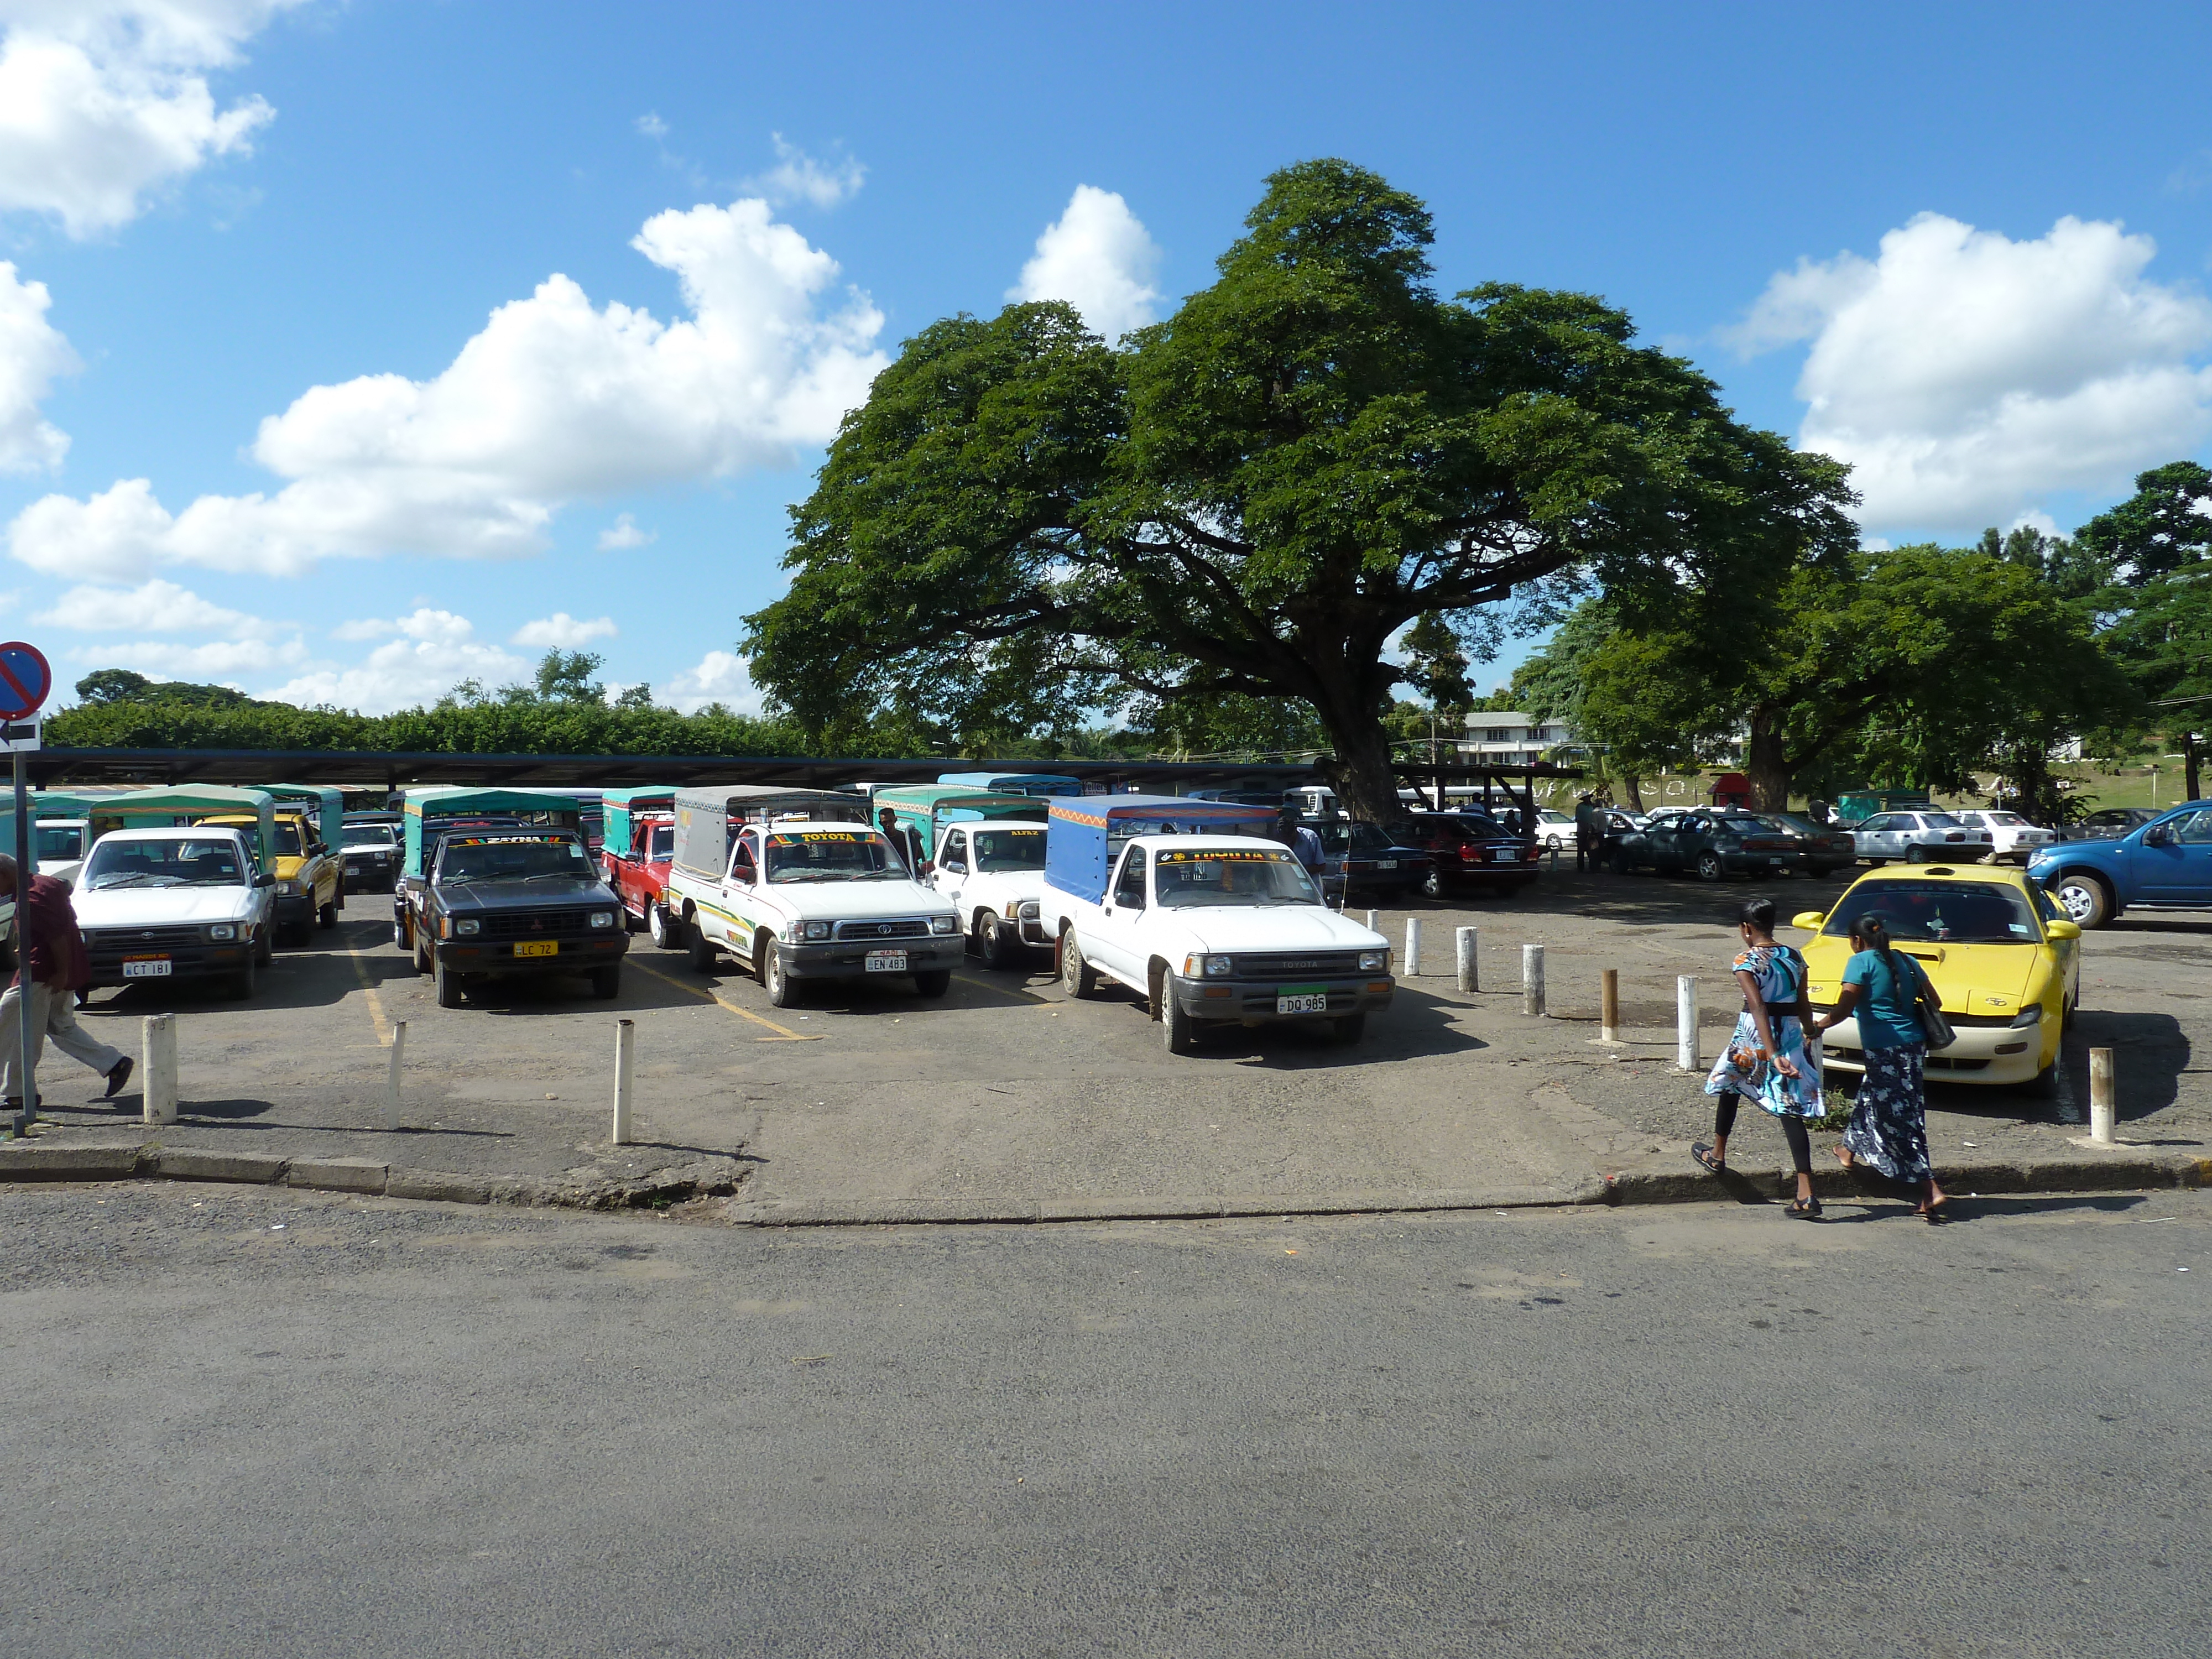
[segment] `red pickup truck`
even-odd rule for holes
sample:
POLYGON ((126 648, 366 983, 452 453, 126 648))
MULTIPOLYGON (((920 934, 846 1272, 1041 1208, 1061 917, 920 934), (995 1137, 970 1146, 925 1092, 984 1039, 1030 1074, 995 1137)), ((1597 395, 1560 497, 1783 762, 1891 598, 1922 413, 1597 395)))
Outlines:
POLYGON ((629 842, 620 848, 614 838, 615 824, 609 823, 610 838, 603 843, 600 857, 606 879, 621 901, 628 925, 634 928, 642 923, 656 946, 669 948, 671 935, 664 900, 674 844, 673 814, 655 812, 628 815, 629 842))

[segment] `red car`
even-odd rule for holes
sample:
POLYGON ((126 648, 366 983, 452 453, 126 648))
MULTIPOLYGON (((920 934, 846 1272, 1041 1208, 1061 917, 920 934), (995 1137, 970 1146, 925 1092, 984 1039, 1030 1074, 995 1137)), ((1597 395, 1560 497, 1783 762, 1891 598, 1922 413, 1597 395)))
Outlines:
POLYGON ((1419 847, 1428 854, 1431 866, 1424 878, 1423 892, 1434 899, 1454 890, 1469 890, 1503 896, 1520 891, 1538 878, 1536 842, 1510 832, 1486 813, 1468 811, 1445 813, 1423 812, 1389 826, 1391 839, 1419 847))
POLYGON ((674 820, 672 813, 646 813, 629 816, 630 845, 619 850, 611 840, 602 846, 600 857, 606 880, 621 901, 627 923, 633 930, 642 923, 655 945, 669 949, 671 934, 664 900, 674 842, 674 820))

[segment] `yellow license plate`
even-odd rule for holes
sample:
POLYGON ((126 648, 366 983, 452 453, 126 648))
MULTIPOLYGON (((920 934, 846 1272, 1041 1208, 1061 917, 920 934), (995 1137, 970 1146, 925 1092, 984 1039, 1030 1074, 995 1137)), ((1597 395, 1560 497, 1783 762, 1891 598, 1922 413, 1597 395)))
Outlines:
POLYGON ((527 941, 515 943, 513 954, 518 957, 539 957, 556 956, 559 948, 557 941, 527 941))

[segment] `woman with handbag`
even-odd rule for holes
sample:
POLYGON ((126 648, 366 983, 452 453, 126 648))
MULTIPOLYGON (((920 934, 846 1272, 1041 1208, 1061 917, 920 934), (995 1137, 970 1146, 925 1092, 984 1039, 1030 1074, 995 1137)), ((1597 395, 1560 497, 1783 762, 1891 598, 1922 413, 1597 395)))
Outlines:
POLYGON ((1808 1122, 1822 1115, 1821 1063, 1816 1049, 1808 1041, 1807 965, 1801 953, 1773 939, 1776 906, 1771 899, 1753 899, 1742 905, 1738 925, 1743 947, 1732 966, 1744 997, 1744 1007, 1731 1038, 1705 1085, 1705 1092, 1716 1099, 1714 1142, 1692 1146, 1692 1156, 1700 1165, 1718 1175, 1726 1170, 1726 1149, 1740 1099, 1748 1099, 1778 1119, 1791 1151, 1797 1191, 1786 1212, 1793 1218, 1817 1219, 1822 1208, 1812 1190, 1808 1122))
POLYGON ((1820 1032, 1856 1016, 1865 1070, 1850 1121, 1837 1155, 1846 1168, 1863 1164, 1888 1179, 1923 1188, 1922 1200, 1916 1212, 1932 1224, 1946 1220, 1948 1200, 1935 1180, 1925 1127, 1924 1064, 1933 1023, 1941 1039, 1949 1040, 1932 986, 1912 957, 1893 950, 1887 927, 1871 912, 1851 924, 1853 954, 1846 965, 1837 1004, 1814 1024, 1820 1032))

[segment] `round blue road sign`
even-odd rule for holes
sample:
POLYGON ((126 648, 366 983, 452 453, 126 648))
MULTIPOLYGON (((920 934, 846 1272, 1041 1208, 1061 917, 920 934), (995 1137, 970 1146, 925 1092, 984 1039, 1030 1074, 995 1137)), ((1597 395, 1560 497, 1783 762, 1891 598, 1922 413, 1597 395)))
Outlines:
POLYGON ((0 642, 0 720, 15 720, 31 717, 42 705, 52 689, 52 671, 46 659, 35 647, 21 641, 0 642))

